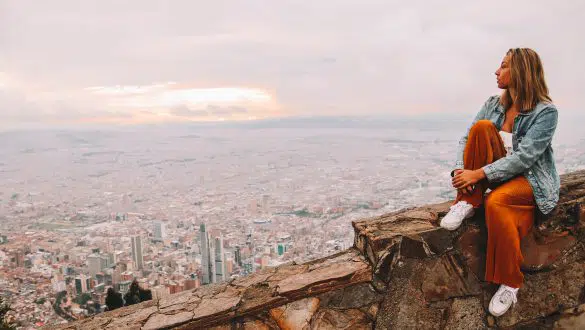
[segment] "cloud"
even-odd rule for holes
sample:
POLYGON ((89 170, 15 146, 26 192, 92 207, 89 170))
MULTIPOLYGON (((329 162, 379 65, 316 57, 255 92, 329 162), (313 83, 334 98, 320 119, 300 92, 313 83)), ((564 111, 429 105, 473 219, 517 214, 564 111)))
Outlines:
POLYGON ((227 106, 209 105, 204 109, 199 110, 191 108, 185 105, 180 105, 172 108, 169 113, 175 116, 191 118, 196 117, 201 117, 214 116, 219 118, 236 116, 239 115, 243 115, 248 113, 248 109, 238 106, 227 106))
POLYGON ((170 113, 173 115, 183 117, 204 117, 209 116, 209 112, 205 110, 194 110, 185 105, 180 105, 175 107, 171 108, 170 113))
MULTIPOLYGON (((292 0, 216 1, 175 0, 172 5, 153 0, 127 1, 104 0, 98 3, 69 0, 34 2, 30 0, 4 0, 0 6, 0 70, 21 80, 20 94, 9 98, 24 98, 32 113, 46 114, 53 101, 63 99, 73 106, 59 111, 64 116, 86 111, 89 106, 97 112, 125 113, 127 107, 135 108, 133 115, 146 108, 152 112, 176 113, 183 103, 192 111, 208 111, 204 105, 195 105, 182 99, 165 106, 166 99, 153 96, 170 88, 204 90, 234 87, 267 91, 279 105, 251 106, 242 100, 229 105, 247 109, 247 115, 255 116, 260 108, 265 113, 334 115, 427 112, 456 112, 471 116, 487 96, 497 92, 493 74, 507 48, 518 46, 534 47, 543 59, 552 96, 561 108, 578 109, 580 105, 580 86, 585 85, 585 64, 581 59, 585 54, 585 43, 580 42, 585 23, 582 19, 585 5, 584 1, 471 1, 455 0, 446 5, 443 1, 329 0, 302 2, 292 0), (50 97, 37 97, 37 93, 51 93, 50 97), (165 86, 168 81, 176 82, 174 86, 165 86), (78 95, 73 102, 67 95, 78 95)), ((222 109, 233 116, 239 113, 222 109)))
POLYGON ((213 114, 212 115, 224 117, 225 116, 231 116, 237 114, 244 114, 248 113, 248 110, 242 107, 236 106, 223 106, 225 107, 214 105, 208 105, 207 109, 209 113, 213 114))

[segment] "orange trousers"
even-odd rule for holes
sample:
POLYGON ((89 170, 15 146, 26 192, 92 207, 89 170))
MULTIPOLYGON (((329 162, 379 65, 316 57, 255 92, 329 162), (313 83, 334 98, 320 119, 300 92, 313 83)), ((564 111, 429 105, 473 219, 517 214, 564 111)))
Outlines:
MULTIPOLYGON (((485 277, 486 281, 502 284, 515 288, 521 287, 524 277, 520 269, 523 258, 520 247, 520 239, 527 235, 534 222, 535 202, 532 189, 526 178, 521 175, 499 184, 491 184, 485 179, 477 183, 472 194, 458 194, 455 202, 465 201, 477 208, 483 203, 485 207, 485 217, 488 234, 485 277), (484 199, 484 194, 488 187, 492 190, 484 199)), ((506 151, 502 140, 495 125, 490 120, 481 120, 475 123, 470 130, 464 153, 464 168, 468 170, 475 170, 506 156, 506 151)))

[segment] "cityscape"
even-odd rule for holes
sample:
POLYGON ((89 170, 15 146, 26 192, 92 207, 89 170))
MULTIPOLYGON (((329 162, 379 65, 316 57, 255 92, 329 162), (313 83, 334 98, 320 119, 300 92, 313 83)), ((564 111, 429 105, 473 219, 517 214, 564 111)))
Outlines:
MULTIPOLYGON (((352 220, 374 216, 410 206, 442 202, 454 197, 449 178, 458 140, 470 118, 448 120, 433 118, 363 118, 291 119, 233 124, 109 127, 100 129, 15 131, 1 132, 0 147, 0 294, 13 308, 8 317, 20 330, 68 322, 106 311, 107 290, 127 294, 134 281, 156 298, 248 275, 258 270, 292 262, 303 262, 336 253, 351 247, 353 242, 352 220)), ((561 173, 585 168, 585 149, 582 138, 575 138, 576 122, 567 120, 559 128, 554 144, 557 165, 561 173)))

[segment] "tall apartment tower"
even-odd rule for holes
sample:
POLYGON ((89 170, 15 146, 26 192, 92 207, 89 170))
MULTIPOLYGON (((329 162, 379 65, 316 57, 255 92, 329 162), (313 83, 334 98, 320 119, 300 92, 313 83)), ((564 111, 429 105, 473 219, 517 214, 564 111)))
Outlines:
POLYGON ((241 267, 242 265, 241 249, 240 246, 236 246, 235 249, 234 253, 235 263, 239 266, 241 267))
POLYGON ((131 237, 131 243, 132 257, 137 269, 143 269, 143 250, 142 237, 138 235, 136 236, 131 237))
POLYGON ((154 240, 159 241, 164 241, 164 240, 166 236, 166 228, 164 223, 160 221, 156 221, 154 224, 153 232, 154 234, 154 240))
POLYGON ((225 256, 223 246, 223 238, 224 237, 220 236, 215 238, 215 247, 214 245, 215 251, 215 267, 216 281, 221 282, 226 280, 226 269, 225 256))
POLYGON ((209 234, 206 229, 206 225, 201 223, 200 228, 200 236, 202 268, 202 278, 201 283, 206 284, 215 283, 216 281, 215 260, 213 248, 209 238, 209 234))

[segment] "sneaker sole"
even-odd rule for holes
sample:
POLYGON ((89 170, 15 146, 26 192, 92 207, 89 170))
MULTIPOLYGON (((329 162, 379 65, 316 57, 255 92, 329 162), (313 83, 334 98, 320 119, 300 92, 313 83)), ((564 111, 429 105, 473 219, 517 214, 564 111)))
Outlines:
POLYGON ((448 226, 440 225, 440 227, 450 231, 453 231, 459 228, 462 224, 460 224, 456 226, 448 226))
POLYGON ((492 310, 491 303, 488 309, 490 314, 495 317, 499 317, 505 314, 513 307, 511 306, 503 312, 498 314, 498 313, 493 312, 492 310))

